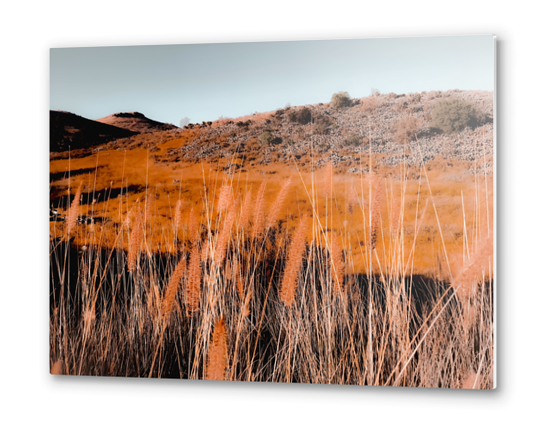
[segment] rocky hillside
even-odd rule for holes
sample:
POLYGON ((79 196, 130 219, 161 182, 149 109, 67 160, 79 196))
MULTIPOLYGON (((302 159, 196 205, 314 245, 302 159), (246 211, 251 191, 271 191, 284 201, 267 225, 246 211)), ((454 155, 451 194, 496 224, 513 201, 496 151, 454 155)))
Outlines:
MULTIPOLYGON (((331 159, 335 166, 355 164, 358 157, 371 151, 383 165, 394 166, 404 162, 408 165, 416 165, 429 162, 437 156, 468 161, 484 157, 490 160, 493 154, 493 92, 453 90, 445 92, 426 92, 404 95, 386 94, 351 100, 351 106, 338 109, 333 109, 329 103, 281 109, 263 119, 258 115, 242 121, 219 121, 210 126, 196 126, 197 135, 179 148, 170 150, 166 156, 158 159, 164 161, 215 159, 225 157, 237 157, 244 160, 235 167, 257 166, 294 156, 303 168, 313 161, 316 166, 322 165, 331 159), (483 119, 475 128, 468 127, 457 133, 447 134, 432 128, 431 112, 437 100, 455 98, 472 103, 483 119), (407 117, 414 118, 420 127, 417 136, 406 144, 396 138, 398 122, 407 117), (304 123, 303 114, 309 117, 304 123)), ((347 172, 355 173, 362 172, 367 169, 349 165, 347 172)), ((491 172, 489 165, 486 172, 491 172)))
POLYGON ((397 95, 392 93, 352 99, 346 107, 333 108, 331 103, 289 107, 270 112, 234 119, 226 119, 198 124, 190 124, 184 128, 138 135, 113 141, 99 148, 115 150, 150 149, 156 162, 196 162, 204 160, 217 164, 227 162, 228 171, 256 169, 263 165, 285 163, 293 158, 301 170, 308 170, 310 166, 320 167, 331 160, 337 168, 337 172, 358 173, 368 171, 366 159, 371 152, 374 166, 418 165, 440 158, 461 160, 471 164, 468 172, 492 173, 493 139, 493 92, 452 90, 444 92, 437 91, 397 95), (443 99, 458 99, 471 103, 480 119, 476 125, 466 127, 460 131, 447 134, 433 127, 432 111, 436 104, 443 99), (415 135, 407 141, 398 136, 401 121, 413 121, 416 127, 415 135), (485 169, 481 169, 477 159, 484 159, 485 169))

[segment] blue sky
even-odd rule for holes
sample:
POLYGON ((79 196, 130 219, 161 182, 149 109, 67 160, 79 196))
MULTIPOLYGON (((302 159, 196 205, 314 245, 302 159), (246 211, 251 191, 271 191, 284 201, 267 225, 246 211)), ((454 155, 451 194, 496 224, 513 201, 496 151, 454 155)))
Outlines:
POLYGON ((494 85, 494 51, 492 35, 474 36, 420 37, 344 40, 211 44, 74 48, 50 49, 50 109, 72 112, 90 119, 97 119, 116 112, 138 111, 153 119, 178 125, 181 118, 188 117, 194 122, 214 120, 221 116, 234 117, 281 108, 287 104, 298 105, 328 102, 334 92, 347 91, 353 97, 370 96, 372 87, 384 92, 404 93, 447 89, 492 90, 494 85))

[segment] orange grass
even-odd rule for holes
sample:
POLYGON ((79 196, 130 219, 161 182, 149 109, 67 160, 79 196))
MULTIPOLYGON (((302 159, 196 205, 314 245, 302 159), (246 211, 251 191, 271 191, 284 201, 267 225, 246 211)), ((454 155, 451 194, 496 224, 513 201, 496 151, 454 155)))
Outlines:
POLYGON ((288 257, 280 290, 280 300, 287 306, 291 306, 295 303, 295 298, 298 282, 298 276, 301 266, 304 254, 305 247, 306 235, 309 225, 309 220, 307 216, 303 217, 295 231, 292 238, 292 242, 289 248, 288 257))
POLYGON ((264 226, 265 217, 264 213, 265 207, 265 192, 267 181, 261 182, 261 184, 257 194, 256 201, 253 213, 252 237, 257 238, 261 236, 263 232, 264 226))
MULTIPOLYGON (((71 205, 60 206, 68 219, 51 223, 51 270, 54 289, 51 295, 51 373, 61 362, 65 374, 153 376, 176 376, 187 378, 437 387, 468 387, 485 389, 493 387, 493 181, 490 175, 465 175, 463 164, 437 159, 428 168, 381 167, 372 174, 349 175, 339 166, 326 165, 323 170, 303 171, 294 163, 272 165, 266 174, 251 172, 224 175, 207 163, 174 165, 155 162, 143 148, 127 152, 108 151, 70 160, 71 169, 95 169, 51 184, 57 196, 66 195, 68 187, 79 186, 71 205), (123 188, 120 195, 81 205, 82 193, 89 194, 112 186, 123 188), (76 224, 79 214, 105 218, 104 223, 76 224), (131 164, 123 168, 111 166, 120 161, 131 164), (69 271, 68 264, 77 262, 76 273, 69 271), (183 189, 170 181, 183 180, 183 189)), ((187 134, 158 146, 158 156, 186 142, 193 135, 187 134)), ((51 172, 61 172, 68 161, 51 161, 51 172)))
POLYGON ((186 258, 183 257, 177 264, 170 278, 168 283, 166 292, 162 301, 161 310, 161 317, 164 322, 167 323, 174 306, 179 286, 181 285, 181 282, 185 275, 186 269, 186 258))
POLYGON ((185 287, 185 291, 184 298, 188 313, 191 314, 199 309, 199 302, 201 287, 201 270, 200 266, 201 258, 201 254, 199 248, 195 248, 191 254, 189 265, 188 278, 185 287))

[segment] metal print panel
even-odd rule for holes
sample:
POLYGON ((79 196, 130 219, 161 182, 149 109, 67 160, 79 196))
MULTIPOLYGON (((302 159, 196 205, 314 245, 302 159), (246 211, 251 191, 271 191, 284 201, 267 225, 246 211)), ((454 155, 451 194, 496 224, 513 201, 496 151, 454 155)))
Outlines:
POLYGON ((476 36, 51 49, 50 132, 50 363, 52 374, 301 383, 477 389, 492 389, 495 385, 494 230, 494 36, 476 36))

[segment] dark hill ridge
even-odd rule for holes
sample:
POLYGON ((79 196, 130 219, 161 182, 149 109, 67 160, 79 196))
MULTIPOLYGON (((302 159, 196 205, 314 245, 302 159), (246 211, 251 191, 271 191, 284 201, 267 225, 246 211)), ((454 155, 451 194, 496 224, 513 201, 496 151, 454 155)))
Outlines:
POLYGON ((115 139, 129 137, 138 133, 136 132, 88 119, 82 117, 69 112, 57 111, 50 111, 50 152, 63 152, 63 151, 87 148, 102 144, 115 139))
POLYGON ((117 113, 95 120, 98 122, 111 125, 128 130, 140 133, 147 133, 152 132, 172 130, 177 128, 175 125, 156 121, 148 118, 140 112, 120 112, 122 113, 117 113))

